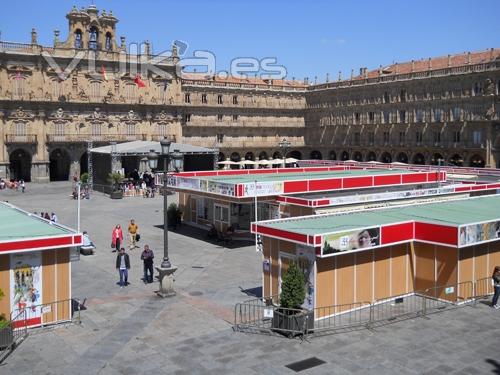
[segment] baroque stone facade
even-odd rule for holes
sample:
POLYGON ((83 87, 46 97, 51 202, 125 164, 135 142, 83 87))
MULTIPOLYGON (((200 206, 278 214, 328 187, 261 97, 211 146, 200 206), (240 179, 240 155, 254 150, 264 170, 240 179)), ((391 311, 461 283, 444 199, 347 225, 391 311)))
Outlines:
POLYGON ((73 8, 67 15, 69 30, 66 40, 61 41, 59 30, 54 32, 53 48, 38 45, 36 31, 32 29, 30 45, 0 41, 0 176, 35 181, 64 180, 87 170, 87 147, 138 139, 157 140, 166 136, 179 142, 220 149, 220 159, 269 159, 282 157, 279 141, 284 137, 292 143, 287 156, 299 158, 320 158, 435 163, 440 159, 459 165, 496 166, 500 160, 499 111, 500 49, 397 64, 369 72, 364 68, 357 77, 320 84, 291 80, 287 81, 209 77, 198 74, 181 73, 179 56, 175 44, 169 56, 153 56, 149 42, 143 42, 140 55, 128 52, 124 36, 116 42, 116 17, 92 6, 80 10, 73 8))

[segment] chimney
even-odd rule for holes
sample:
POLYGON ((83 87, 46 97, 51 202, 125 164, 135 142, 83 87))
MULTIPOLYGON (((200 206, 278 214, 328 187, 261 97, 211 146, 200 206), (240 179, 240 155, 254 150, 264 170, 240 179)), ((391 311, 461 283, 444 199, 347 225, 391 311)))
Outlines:
POLYGON ((413 73, 415 69, 415 63, 413 59, 411 61, 411 72, 413 73))
POLYGON ((397 61, 395 64, 395 74, 399 74, 399 67, 397 61))
POLYGON ((120 39, 120 44, 121 42, 120 49, 122 51, 126 51, 126 40, 125 36, 121 36, 120 39))
POLYGON ((59 42, 59 39, 60 31, 56 29, 55 31, 54 29, 54 47, 56 47, 59 42))
POLYGON ((383 65, 379 65, 379 75, 382 75, 382 70, 383 72, 382 66, 383 65))
POLYGON ((452 55, 448 54, 448 60, 447 64, 448 68, 451 67, 451 56, 452 55))
POLYGON ((151 52, 150 43, 147 39, 144 43, 144 54, 147 56, 151 55, 151 52))
POLYGON ((494 56, 494 48, 491 48, 490 51, 490 61, 492 61, 494 56))
POLYGON ((38 44, 37 41, 37 33, 35 28, 32 28, 31 35, 31 44, 34 45, 38 44))
POLYGON ((354 76, 354 69, 351 69, 350 79, 352 80, 354 76))
POLYGON ((471 54, 469 51, 467 54, 467 64, 471 64, 471 54))
POLYGON ((329 73, 326 73, 326 83, 330 82, 329 81, 329 73))
POLYGON ((432 68, 432 61, 430 57, 428 59, 428 70, 431 70, 432 68))
POLYGON ((342 77, 341 75, 341 71, 339 71, 338 74, 338 81, 341 81, 342 77))

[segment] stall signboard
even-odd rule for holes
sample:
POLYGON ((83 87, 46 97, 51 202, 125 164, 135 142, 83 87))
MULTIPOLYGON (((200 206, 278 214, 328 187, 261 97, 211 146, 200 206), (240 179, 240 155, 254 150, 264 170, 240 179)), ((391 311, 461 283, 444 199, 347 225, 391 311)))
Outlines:
POLYGON ((42 271, 41 252, 32 252, 16 254, 11 254, 11 279, 10 298, 12 315, 17 316, 21 311, 26 311, 27 326, 40 325, 42 312, 40 307, 42 299, 42 271))
POLYGON ((333 256, 350 252, 362 250, 380 246, 380 227, 372 227, 374 228, 369 228, 350 231, 339 232, 323 235, 322 241, 321 256, 324 257, 333 256))
POLYGON ((208 181, 207 186, 207 192, 229 196, 234 196, 235 194, 235 185, 226 183, 208 181))
POLYGON ((247 183, 243 184, 243 192, 244 192, 243 196, 247 197, 276 195, 283 194, 284 191, 283 182, 260 182, 255 182, 247 183))
POLYGON ((461 226, 459 228, 459 246, 462 247, 480 243, 487 242, 500 239, 500 221, 493 221, 476 224, 472 224, 461 226))
POLYGON ((191 178, 177 177, 176 186, 176 187, 189 189, 196 190, 200 190, 200 180, 198 179, 191 178))
POLYGON ((344 204, 360 203, 400 199, 404 199, 444 194, 454 193, 455 189, 452 187, 442 187, 444 188, 422 189, 408 190, 404 191, 386 192, 374 193, 370 194, 352 195, 329 198, 329 206, 344 204))

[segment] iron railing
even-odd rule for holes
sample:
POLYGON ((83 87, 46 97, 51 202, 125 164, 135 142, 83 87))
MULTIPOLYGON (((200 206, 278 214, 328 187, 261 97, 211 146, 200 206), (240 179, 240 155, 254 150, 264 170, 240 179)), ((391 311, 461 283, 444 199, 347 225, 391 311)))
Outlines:
POLYGON ((425 316, 434 313, 474 303, 478 299, 492 293, 490 289, 484 286, 486 279, 480 279, 475 282, 465 282, 428 288, 420 291, 375 300, 374 302, 358 302, 321 307, 308 310, 287 309, 279 306, 277 296, 249 300, 236 304, 234 314, 234 329, 238 331, 246 331, 264 333, 280 333, 289 337, 319 335, 327 333, 332 333, 359 328, 370 328, 391 323, 399 320, 425 316))
POLYGON ((41 327, 63 323, 74 323, 81 324, 81 318, 80 313, 81 305, 78 299, 65 299, 57 301, 35 305, 20 309, 14 309, 11 314, 11 316, 15 316, 24 311, 25 313, 25 319, 28 327, 41 326, 41 327))
POLYGON ((8 325, 0 330, 0 363, 14 350, 16 346, 20 344, 28 335, 27 326, 26 311, 24 310, 13 316, 8 325))

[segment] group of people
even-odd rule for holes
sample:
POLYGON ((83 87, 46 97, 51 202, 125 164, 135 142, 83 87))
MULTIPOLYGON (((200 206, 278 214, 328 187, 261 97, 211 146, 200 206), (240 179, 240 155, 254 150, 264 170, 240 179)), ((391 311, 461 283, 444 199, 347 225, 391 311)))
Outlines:
MULTIPOLYGON (((113 228, 112 235, 112 243, 111 241, 112 252, 118 252, 116 260, 116 268, 119 272, 120 280, 119 284, 122 289, 124 286, 128 285, 128 271, 130 268, 130 258, 123 245, 123 231, 120 224, 118 224, 113 228)), ((144 277, 143 279, 144 283, 153 283, 153 264, 154 254, 147 244, 146 244, 141 254, 141 260, 143 261, 144 271, 144 277)), ((140 237, 138 230, 139 228, 134 219, 131 219, 127 229, 129 237, 129 251, 139 247, 136 242, 139 241, 140 237)))
MULTIPOLYGON (((88 185, 84 185, 82 189, 80 189, 80 199, 90 199, 90 190, 88 185)), ((74 188, 73 186, 72 197, 73 199, 77 200, 78 198, 78 190, 76 186, 74 188)))
POLYGON ((134 195, 141 195, 142 192, 143 198, 154 198, 156 189, 154 176, 147 172, 139 173, 136 168, 129 176, 129 181, 123 182, 122 187, 125 193, 134 192, 134 195))
MULTIPOLYGON (((48 212, 41 212, 40 215, 40 217, 49 221, 56 223, 58 222, 58 218, 56 214, 53 212, 49 214, 48 212)), ((36 212, 33 213, 36 215, 38 215, 38 213, 36 212)))
POLYGON ((21 190, 22 193, 25 193, 26 189, 26 184, 24 180, 22 179, 18 180, 16 179, 12 179, 8 181, 3 180, 5 179, 0 178, 0 190, 8 188, 10 189, 21 190))

